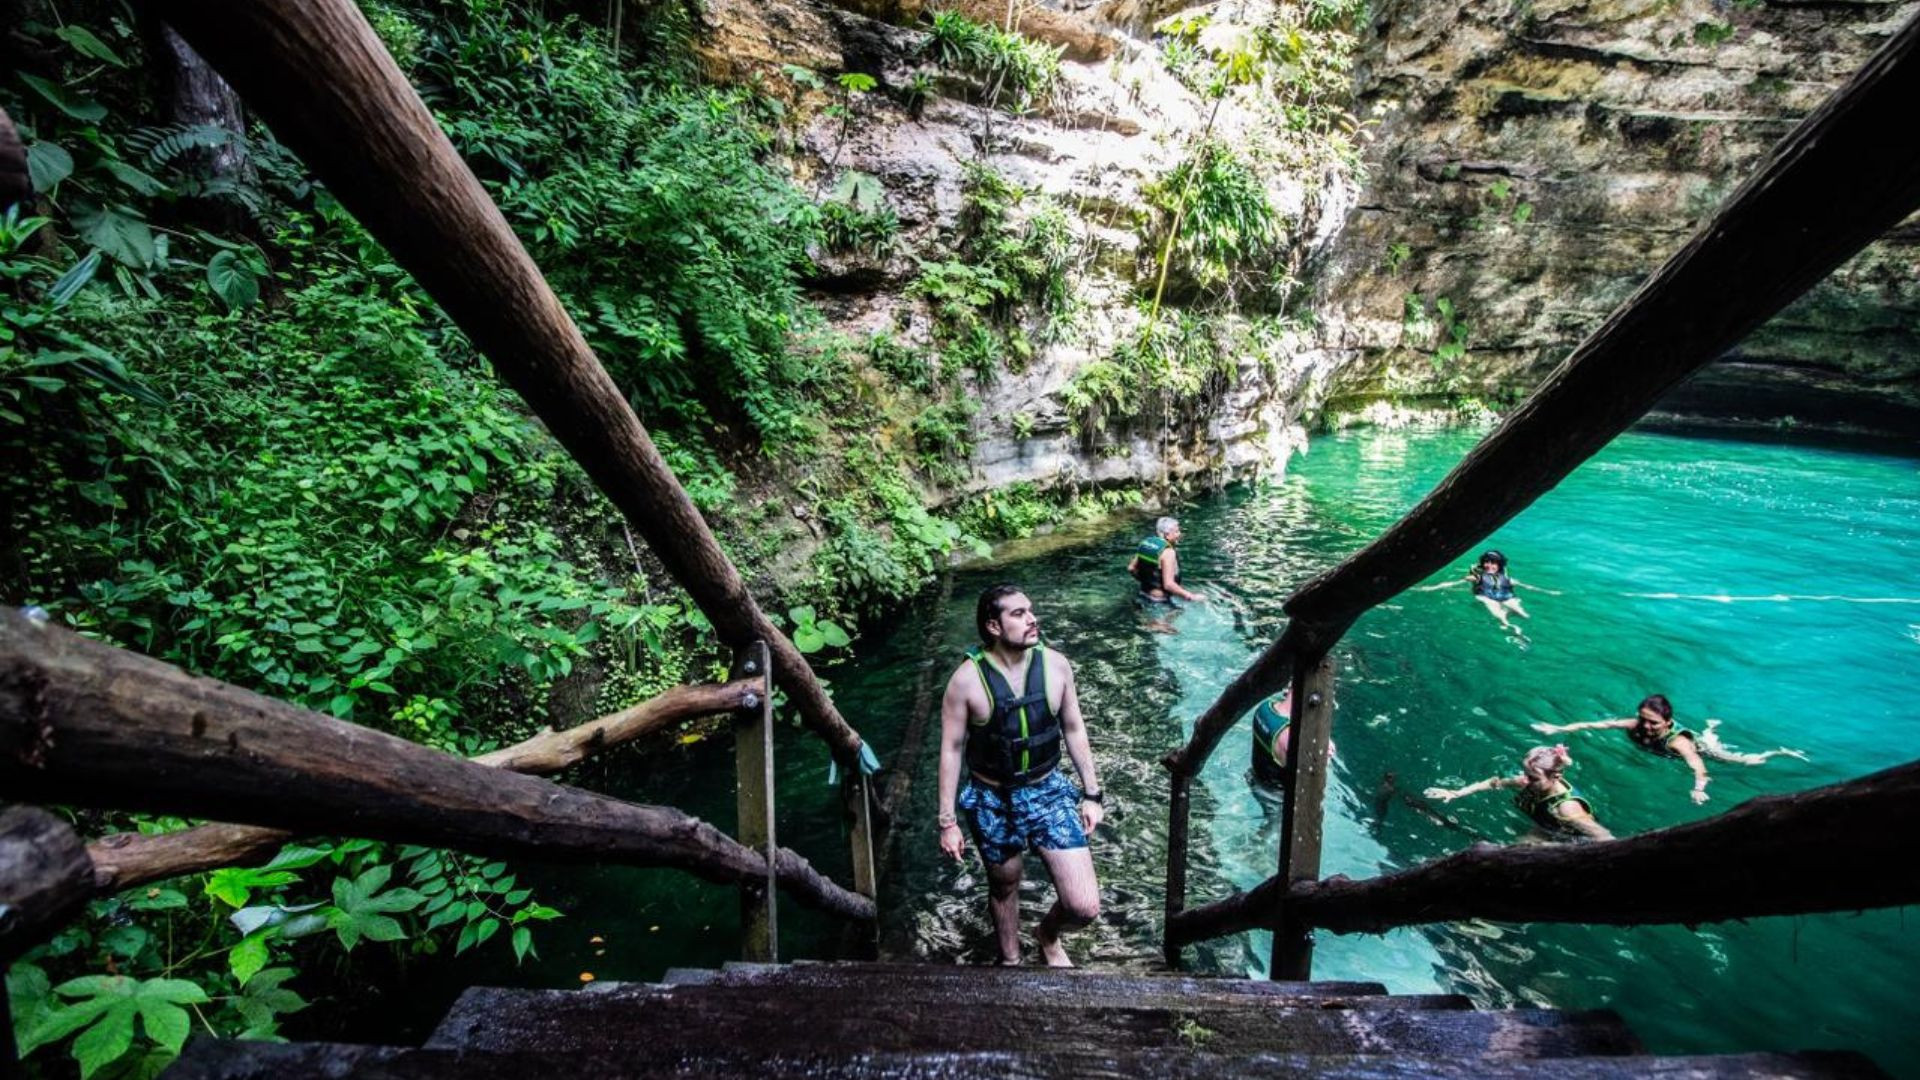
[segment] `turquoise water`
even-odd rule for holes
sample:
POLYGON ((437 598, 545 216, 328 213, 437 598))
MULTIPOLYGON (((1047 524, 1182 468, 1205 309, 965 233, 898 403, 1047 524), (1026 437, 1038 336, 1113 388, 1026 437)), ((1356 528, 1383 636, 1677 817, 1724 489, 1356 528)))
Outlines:
MULTIPOLYGON (((1502 632, 1464 589, 1406 594, 1363 618, 1343 643, 1323 872, 1365 876, 1418 864, 1482 839, 1512 841, 1527 825, 1500 793, 1450 803, 1446 826, 1381 793, 1385 773, 1408 793, 1516 771, 1520 754, 1538 742, 1567 741, 1576 759, 1571 774, 1607 825, 1624 835, 1703 817, 1751 797, 1853 778, 1913 758, 1920 716, 1908 703, 1920 661, 1920 472, 1914 460, 1802 446, 1632 433, 1494 536, 1517 578, 1561 594, 1521 593, 1533 615, 1524 643, 1502 632), (1618 732, 1539 737, 1527 725, 1621 716, 1654 690, 1669 694, 1687 726, 1722 717, 1721 737, 1738 750, 1798 747, 1810 756, 1751 767, 1712 763, 1712 803, 1693 806, 1685 766, 1632 750, 1618 732)), ((1230 491, 1184 510, 1186 579, 1215 598, 1178 614, 1175 634, 1155 633, 1132 604, 1121 571, 1144 523, 1119 522, 1003 555, 1000 565, 963 571, 888 624, 864 627, 858 657, 827 672, 843 712, 884 752, 899 746, 924 684, 937 692, 972 632, 972 600, 981 587, 1004 578, 1029 588, 1049 640, 1074 660, 1111 813, 1095 844, 1105 913, 1070 944, 1079 961, 1148 968, 1158 960, 1167 788, 1158 757, 1185 739, 1193 719, 1282 626, 1281 601, 1300 582, 1363 545, 1420 498, 1474 443, 1472 433, 1367 433, 1320 437, 1282 482, 1230 491)), ((1920 1076, 1920 944, 1898 911, 1680 928, 1523 927, 1468 924, 1319 940, 1316 977, 1380 979, 1398 992, 1458 991, 1488 1006, 1614 1007, 1659 1052, 1853 1047, 1898 1073, 1920 1076)), ((454 973, 461 982, 572 983, 583 970, 602 978, 653 978, 667 965, 717 963, 736 955, 736 894, 671 873, 572 869, 540 875, 548 901, 570 912, 525 970, 454 973)), ((991 957, 978 865, 943 862, 934 835, 932 730, 910 764, 914 782, 882 894, 887 952, 941 962, 991 957)), ((1194 792, 1193 902, 1262 881, 1277 863, 1277 815, 1246 783, 1249 737, 1244 724, 1226 737, 1194 792)), ((626 797, 681 806, 727 827, 732 823, 732 749, 721 739, 661 756, 614 756, 573 780, 626 797)), ((779 739, 781 839, 845 882, 848 856, 818 742, 786 730, 779 739)), ((1188 951, 1193 967, 1261 975, 1268 942, 1258 933, 1188 951)), ((788 956, 831 952, 835 928, 787 903, 780 912, 788 956)), ((1024 897, 1029 927, 1052 896, 1036 868, 1024 897)))

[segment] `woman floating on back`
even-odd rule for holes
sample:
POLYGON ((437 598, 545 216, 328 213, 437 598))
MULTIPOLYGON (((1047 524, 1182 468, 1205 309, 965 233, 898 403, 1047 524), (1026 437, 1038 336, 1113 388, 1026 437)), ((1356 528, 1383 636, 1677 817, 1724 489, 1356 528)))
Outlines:
POLYGON ((1691 796, 1693 803, 1702 804, 1708 800, 1706 789, 1710 781, 1703 758, 1708 757, 1735 764, 1758 765, 1775 756, 1790 756, 1805 760, 1806 756, 1802 751, 1782 748, 1759 753, 1743 753, 1727 749, 1713 732, 1720 722, 1709 718, 1705 733, 1698 734, 1678 727, 1673 718, 1673 710, 1668 698, 1661 694, 1652 694, 1641 700, 1635 717, 1559 725, 1540 723, 1533 725, 1535 730, 1549 734, 1598 729, 1622 729, 1636 746, 1658 756, 1683 760, 1695 776, 1691 796))
POLYGON ((1492 777, 1458 789, 1428 788, 1424 793, 1427 798, 1445 802, 1481 791, 1503 788, 1516 788, 1515 806, 1534 822, 1536 827, 1527 839, 1532 842, 1581 839, 1610 840, 1614 836, 1594 817, 1590 804, 1565 780, 1564 773, 1572 759, 1565 745, 1532 748, 1523 758, 1523 774, 1516 777, 1492 777))
POLYGON ((1471 584, 1474 595, 1498 621, 1502 628, 1521 634, 1520 628, 1511 624, 1508 617, 1509 613, 1525 618, 1531 617, 1515 593, 1516 588, 1522 587, 1547 592, 1552 596, 1559 593, 1518 581, 1507 573, 1507 558, 1501 551, 1490 549, 1481 555, 1477 563, 1467 571, 1462 579, 1424 587, 1421 591, 1432 591, 1456 585, 1463 581, 1471 584))

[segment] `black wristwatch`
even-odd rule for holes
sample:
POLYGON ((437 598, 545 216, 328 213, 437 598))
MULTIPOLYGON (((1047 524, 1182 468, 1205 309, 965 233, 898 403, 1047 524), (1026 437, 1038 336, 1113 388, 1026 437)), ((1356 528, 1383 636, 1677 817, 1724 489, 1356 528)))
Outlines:
POLYGON ((1104 792, 1089 792, 1082 790, 1081 795, 1081 801, 1091 802, 1097 805, 1103 805, 1104 799, 1104 792))

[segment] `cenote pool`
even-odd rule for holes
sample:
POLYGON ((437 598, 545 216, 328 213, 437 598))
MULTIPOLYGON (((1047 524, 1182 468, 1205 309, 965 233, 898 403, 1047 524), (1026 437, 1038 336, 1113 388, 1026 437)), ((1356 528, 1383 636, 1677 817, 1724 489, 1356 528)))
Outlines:
MULTIPOLYGON (((1493 538, 1518 578, 1561 594, 1522 593, 1533 616, 1525 643, 1503 633, 1463 589, 1406 594, 1363 618, 1337 651, 1341 667, 1323 871, 1361 877, 1418 864, 1481 839, 1517 839, 1526 823, 1497 792, 1452 803, 1441 821, 1382 791, 1388 773, 1405 792, 1513 771, 1528 746, 1565 740, 1577 759, 1571 775, 1609 826, 1624 835, 1700 818, 1754 796, 1817 786, 1909 761, 1920 744, 1920 711, 1911 706, 1920 660, 1920 462, 1851 450, 1636 432, 1625 436, 1493 538), (1685 766, 1635 751, 1614 731, 1539 737, 1528 724, 1624 716, 1648 692, 1666 692, 1687 727, 1720 717, 1720 735, 1735 749, 1801 748, 1809 760, 1777 759, 1757 767, 1712 763, 1711 803, 1693 806, 1685 766)), ((1186 737, 1194 718, 1282 626, 1280 603, 1297 584, 1366 543, 1435 485, 1478 434, 1367 432, 1320 437, 1281 481, 1235 489, 1183 509, 1185 579, 1213 599, 1179 613, 1175 634, 1153 633, 1133 604, 1121 569, 1146 523, 1132 520, 1002 553, 995 565, 964 570, 885 626, 866 626, 857 656, 827 672, 844 713, 888 756, 971 640, 973 596, 1000 579, 1022 583, 1034 598, 1047 639, 1074 660, 1111 811, 1095 843, 1106 914, 1071 943, 1079 961, 1145 967, 1157 962, 1167 787, 1157 758, 1186 737)), ((1699 927, 1611 928, 1460 925, 1319 940, 1315 976, 1382 980, 1395 992, 1463 992, 1484 1006, 1614 1007, 1657 1052, 1856 1047, 1898 1074, 1920 1075, 1920 933, 1900 910, 1699 927)), ((715 964, 735 954, 736 895, 680 876, 610 869, 543 873, 547 901, 570 912, 526 969, 461 973, 462 980, 571 985, 584 970, 603 978, 650 978, 669 965, 715 964)), ((885 879, 883 941, 892 954, 945 963, 989 956, 980 871, 940 860, 932 826, 936 721, 910 766, 915 781, 885 879)), ((1249 737, 1244 725, 1224 740, 1194 793, 1194 901, 1262 881, 1276 866, 1278 816, 1246 783, 1249 737)), ((662 758, 613 758, 579 780, 626 797, 670 803, 731 825, 731 749, 721 739, 662 758)), ((790 730, 782 734, 781 840, 847 881, 845 849, 820 744, 790 730)), ((1261 975, 1268 943, 1256 934, 1189 952, 1196 968, 1261 975)), ((831 951, 834 929, 786 904, 781 917, 790 956, 831 951)), ((1027 897, 1029 925, 1050 893, 1035 868, 1027 897)))

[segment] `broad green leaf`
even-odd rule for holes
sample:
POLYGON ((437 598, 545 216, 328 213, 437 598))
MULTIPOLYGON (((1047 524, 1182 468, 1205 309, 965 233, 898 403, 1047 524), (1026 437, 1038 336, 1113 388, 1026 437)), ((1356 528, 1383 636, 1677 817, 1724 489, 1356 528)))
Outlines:
POLYGON ((842 648, 848 646, 851 642, 851 638, 844 629, 830 621, 823 621, 817 624, 826 645, 835 648, 842 648))
POLYGON ((161 978, 140 980, 125 976, 88 976, 68 981, 53 989, 56 995, 77 1000, 47 1014, 23 1042, 23 1051, 55 1041, 84 1028, 71 1047, 71 1055, 80 1063, 83 1078, 120 1058, 132 1046, 135 1016, 140 1018, 148 1036, 170 1052, 177 1053, 188 1032, 188 1017, 182 1006, 209 1001, 201 987, 191 981, 161 978))
POLYGON ((299 876, 289 871, 248 868, 226 868, 211 873, 205 886, 205 893, 237 909, 245 907, 254 889, 269 889, 293 883, 299 876))
POLYGON ((818 651, 826 645, 826 635, 814 624, 809 623, 800 626, 793 632, 792 639, 795 646, 802 654, 810 654, 818 651))
POLYGON ((26 153, 32 186, 37 193, 48 194, 61 182, 68 178, 74 170, 74 162, 70 154, 63 148, 50 142, 38 141, 27 148, 26 153))
POLYGON ((48 80, 22 72, 20 78, 45 99, 61 111, 78 120, 91 123, 104 118, 108 111, 106 107, 84 96, 72 93, 48 80))
POLYGON ((153 234, 147 224, 135 211, 122 207, 83 206, 75 211, 72 219, 76 232, 83 241, 102 250, 105 254, 128 267, 143 270, 152 264, 156 254, 153 234))
POLYGON ((797 626, 810 625, 816 621, 817 615, 815 608, 810 605, 802 605, 789 610, 788 614, 797 626))
POLYGON ((66 42, 82 55, 103 61, 117 67, 127 67, 126 62, 111 48, 85 27, 73 24, 69 24, 54 31, 55 36, 66 42))
POLYGON ((267 965, 270 955, 267 940, 276 930, 268 926, 248 935, 229 951, 229 967, 239 986, 243 987, 267 965))
POLYGON ((281 984, 296 974, 293 968, 277 967, 261 971, 247 983, 242 993, 231 1000, 233 1005, 248 1025, 249 1034, 242 1037, 255 1038, 272 1036, 276 1027, 276 1017, 299 1011, 307 1006, 307 1002, 292 990, 284 989, 281 984))
POLYGON ((165 182, 137 168, 113 159, 106 159, 100 162, 102 167, 128 189, 138 195, 152 197, 168 193, 171 189, 165 182))
POLYGON ((233 251, 220 251, 215 254, 207 265, 207 280, 213 291, 231 311, 247 307, 259 299, 260 292, 259 279, 240 254, 233 251))
POLYGON ((162 888, 150 888, 128 903, 131 909, 139 911, 157 911, 172 910, 186 907, 188 903, 186 897, 177 890, 162 888))

